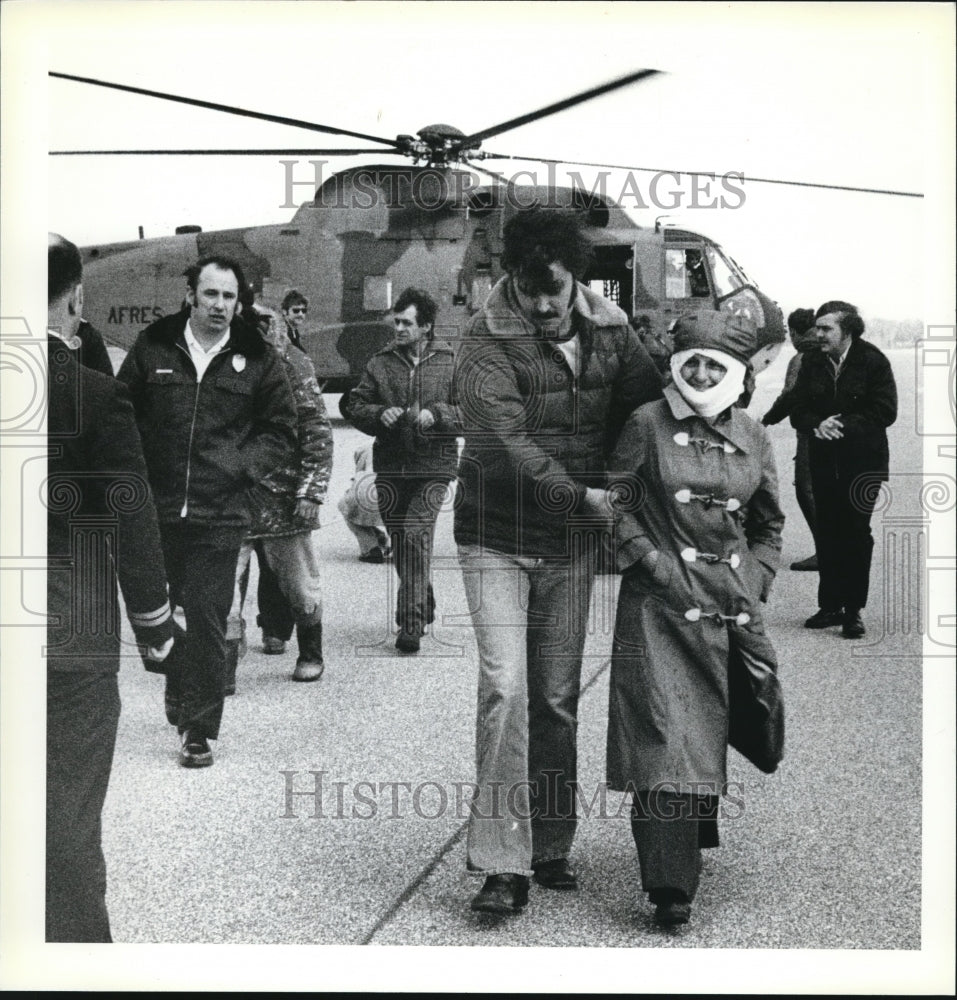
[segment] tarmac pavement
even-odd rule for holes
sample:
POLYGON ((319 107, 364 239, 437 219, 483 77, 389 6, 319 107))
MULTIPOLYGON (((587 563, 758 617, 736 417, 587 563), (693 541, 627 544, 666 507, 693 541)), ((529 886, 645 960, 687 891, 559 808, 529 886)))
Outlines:
MULTIPOLYGON (((334 472, 323 521, 325 675, 315 684, 292 683, 296 640, 283 657, 262 654, 253 601, 247 603, 249 651, 238 670, 238 693, 227 701, 213 768, 190 771, 177 764, 178 738, 163 716, 162 677, 147 674, 133 657, 121 669, 122 716, 104 823, 111 921, 116 942, 351 945, 516 946, 630 949, 837 949, 914 951, 921 948, 922 684, 919 577, 911 529, 876 513, 872 598, 864 617, 869 633, 859 643, 841 639, 839 630, 805 631, 802 620, 816 609, 817 574, 789 572, 788 565, 812 550, 791 486, 794 434, 787 423, 772 428, 787 522, 782 565, 765 616, 779 656, 787 713, 787 756, 776 774, 764 776, 733 750, 728 753, 733 800, 725 799, 720 848, 707 853, 690 924, 673 932, 657 928, 639 886, 637 861, 622 795, 608 791, 605 806, 582 818, 572 857, 581 884, 578 892, 560 894, 533 885, 525 913, 499 922, 469 912, 468 901, 481 883, 465 874, 465 818, 474 765, 476 655, 452 538, 451 501, 438 519, 433 570, 439 617, 417 656, 401 656, 393 647, 394 574, 391 566, 359 564, 357 546, 335 509, 352 473, 352 451, 364 435, 336 420, 334 472)), ((600 577, 584 664, 579 735, 581 785, 595 793, 603 783, 609 657, 617 579, 600 577)), ((901 414, 891 433, 892 468, 915 488, 896 491, 894 515, 916 517, 921 454, 915 428, 912 351, 890 352, 901 391, 901 414)), ((761 379, 751 413, 762 414, 779 390, 787 358, 783 355, 761 379)), ((449 983, 452 989, 482 989, 466 976, 449 983)), ((326 397, 334 417, 338 397, 326 397)))

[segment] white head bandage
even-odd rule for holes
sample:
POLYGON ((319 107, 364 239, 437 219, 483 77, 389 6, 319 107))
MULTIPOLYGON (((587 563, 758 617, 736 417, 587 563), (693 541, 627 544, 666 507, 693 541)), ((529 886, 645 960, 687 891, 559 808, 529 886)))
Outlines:
POLYGON ((691 408, 702 417, 713 417, 725 410, 735 402, 743 391, 746 366, 740 361, 721 351, 708 348, 691 348, 674 353, 671 357, 670 364, 672 377, 679 392, 691 408), (698 390, 689 385, 681 375, 681 367, 696 354, 703 356, 716 361, 727 369, 726 374, 716 385, 704 390, 698 390))

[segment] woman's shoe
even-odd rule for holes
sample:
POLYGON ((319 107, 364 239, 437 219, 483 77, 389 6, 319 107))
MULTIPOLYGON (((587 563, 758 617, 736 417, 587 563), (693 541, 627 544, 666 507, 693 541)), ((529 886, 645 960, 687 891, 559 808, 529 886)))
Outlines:
POLYGON ((690 919, 691 903, 675 900, 670 901, 659 903, 656 907, 655 922, 663 926, 675 926, 688 923, 690 919))
POLYGON ((663 926, 675 926, 688 923, 691 911, 691 904, 683 890, 664 888, 653 890, 650 894, 651 901, 656 904, 655 919, 656 923, 663 926))

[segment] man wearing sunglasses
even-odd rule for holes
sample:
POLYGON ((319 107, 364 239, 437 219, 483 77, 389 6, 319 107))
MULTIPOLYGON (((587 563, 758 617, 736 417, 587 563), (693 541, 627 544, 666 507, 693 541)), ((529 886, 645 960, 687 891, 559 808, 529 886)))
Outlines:
POLYGON ((286 323, 286 331, 289 339, 298 349, 303 350, 300 338, 300 331, 308 312, 308 301, 304 295, 296 289, 287 292, 283 298, 281 305, 281 311, 286 323))

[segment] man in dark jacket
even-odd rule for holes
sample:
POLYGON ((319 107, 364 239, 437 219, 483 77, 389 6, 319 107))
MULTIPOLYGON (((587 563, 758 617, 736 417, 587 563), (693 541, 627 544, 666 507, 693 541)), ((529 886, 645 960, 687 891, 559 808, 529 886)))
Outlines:
MULTIPOLYGON (((764 426, 774 425, 790 415, 792 403, 792 391, 797 379, 803 357, 807 352, 819 350, 815 328, 814 311, 810 309, 796 309, 788 316, 788 326, 790 338, 797 352, 789 361, 782 391, 762 419, 764 426)), ((814 540, 816 534, 816 520, 810 471, 808 434, 798 431, 794 465, 794 485, 799 506, 814 540)), ((796 571, 818 571, 816 551, 811 556, 793 562, 789 568, 796 571)))
POLYGON ((473 910, 497 914, 517 913, 527 901, 529 875, 548 889, 575 889, 578 881, 567 863, 576 827, 575 806, 577 709, 586 625, 599 546, 610 525, 605 485, 606 460, 630 411, 661 395, 661 378, 623 311, 579 282, 589 259, 589 247, 574 215, 560 211, 535 210, 518 214, 506 224, 503 264, 508 273, 493 289, 483 309, 470 322, 456 363, 455 393, 466 441, 460 465, 455 531, 480 659, 477 732, 477 786, 468 833, 468 870, 486 879, 471 905, 473 910))
POLYGON ((815 327, 821 352, 806 355, 794 386, 790 417, 793 427, 809 435, 809 456, 817 524, 817 549, 819 568, 818 611, 805 622, 806 628, 817 629, 841 624, 844 638, 860 638, 866 633, 861 614, 867 600, 873 541, 869 522, 880 490, 878 485, 888 479, 889 457, 886 430, 897 418, 897 390, 890 363, 881 351, 861 338, 866 327, 855 306, 843 301, 829 301, 817 309, 815 327))
POLYGON ((48 419, 47 540, 48 552, 46 882, 46 940, 50 942, 110 942, 111 936, 105 898, 106 872, 101 843, 101 815, 110 775, 120 709, 117 679, 120 656, 119 608, 116 581, 118 575, 133 632, 152 660, 163 660, 172 645, 172 622, 155 508, 146 481, 146 469, 133 411, 125 388, 113 379, 79 364, 75 340, 82 302, 81 261, 76 246, 51 233, 48 254, 48 419))
POLYGON ((225 631, 240 544, 250 522, 249 490, 288 457, 295 446, 296 410, 280 357, 255 330, 236 316, 239 291, 246 285, 240 265, 227 257, 208 257, 186 271, 189 310, 159 319, 140 334, 117 375, 128 384, 140 429, 150 481, 156 500, 172 601, 184 609, 188 629, 167 672, 167 717, 183 737, 179 760, 186 767, 207 766, 213 762, 208 740, 218 738, 223 706, 226 659, 225 631))
POLYGON ((399 630, 395 647, 405 655, 418 652, 422 635, 435 616, 435 602, 431 579, 431 554, 436 520, 457 467, 458 416, 450 401, 453 357, 450 345, 433 340, 436 304, 427 292, 409 287, 396 300, 392 313, 396 340, 371 358, 358 385, 350 392, 348 418, 360 430, 375 437, 373 455, 378 501, 383 523, 391 536, 394 565, 400 579, 395 620, 399 630))
POLYGON ((81 320, 78 328, 77 335, 80 341, 79 354, 79 360, 80 364, 113 378, 114 373, 111 361, 104 341, 99 331, 86 320, 81 320))

